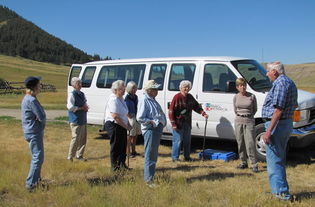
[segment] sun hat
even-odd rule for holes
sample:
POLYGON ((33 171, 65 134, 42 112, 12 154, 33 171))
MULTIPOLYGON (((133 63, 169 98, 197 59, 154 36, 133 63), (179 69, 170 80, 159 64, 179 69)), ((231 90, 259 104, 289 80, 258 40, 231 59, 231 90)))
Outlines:
POLYGON ((158 84, 153 80, 148 80, 148 81, 144 83, 144 87, 143 88, 144 90, 153 89, 158 89, 160 86, 160 84, 158 84))
POLYGON ((41 77, 30 76, 26 78, 24 82, 25 83, 25 87, 29 89, 33 89, 39 82, 41 79, 41 77))

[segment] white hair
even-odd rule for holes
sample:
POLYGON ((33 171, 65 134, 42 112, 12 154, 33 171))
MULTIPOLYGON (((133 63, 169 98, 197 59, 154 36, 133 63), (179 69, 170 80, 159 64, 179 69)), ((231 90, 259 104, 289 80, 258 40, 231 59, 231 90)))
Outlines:
POLYGON ((111 88, 112 92, 115 93, 116 93, 116 92, 119 88, 123 86, 124 88, 125 84, 124 81, 120 80, 117 80, 113 82, 111 88))
POLYGON ((272 69, 276 70, 279 74, 285 74, 285 70, 283 65, 280 61, 277 61, 269 63, 267 65, 267 70, 274 70, 272 69))
POLYGON ((137 84, 133 81, 129 81, 126 87, 127 94, 128 93, 129 93, 135 88, 137 88, 137 84))
POLYGON ((191 87, 191 82, 187 80, 184 80, 180 82, 179 89, 184 88, 182 87, 187 87, 188 85, 189 89, 190 90, 192 86, 191 87))
POLYGON ((82 83, 80 82, 82 82, 80 78, 76 77, 73 77, 71 80, 71 85, 74 87, 77 83, 78 82, 82 83))

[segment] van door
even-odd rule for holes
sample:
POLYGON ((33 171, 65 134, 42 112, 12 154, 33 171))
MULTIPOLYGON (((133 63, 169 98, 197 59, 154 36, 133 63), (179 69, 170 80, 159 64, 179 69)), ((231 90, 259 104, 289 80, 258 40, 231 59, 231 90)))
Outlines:
MULTIPOLYGON (((204 109, 209 116, 208 120, 207 131, 207 136, 231 139, 234 139, 234 116, 233 98, 236 93, 227 92, 227 81, 236 81, 236 76, 225 63, 205 63, 202 70, 200 70, 200 77, 202 77, 202 81, 199 81, 198 101, 202 104, 204 109)), ((201 136, 204 132, 204 124, 201 123, 199 133, 201 136)))
MULTIPOLYGON (((167 129, 170 132, 172 132, 172 128, 168 118, 168 110, 171 102, 173 98, 176 94, 180 92, 179 87, 181 81, 183 80, 187 80, 191 82, 192 83, 192 87, 190 91, 191 94, 196 98, 197 91, 198 87, 196 79, 195 81, 194 79, 196 68, 197 67, 195 63, 173 63, 169 71, 168 78, 168 83, 167 87, 165 91, 165 112, 168 120, 167 129)), ((194 120, 197 113, 193 113, 193 115, 192 119, 194 120)), ((192 133, 194 133, 193 130, 194 126, 192 129, 192 133)))

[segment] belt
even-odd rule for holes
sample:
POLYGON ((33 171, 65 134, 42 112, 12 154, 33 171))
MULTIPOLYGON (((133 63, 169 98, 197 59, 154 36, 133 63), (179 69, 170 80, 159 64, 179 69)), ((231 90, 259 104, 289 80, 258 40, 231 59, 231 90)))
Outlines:
MULTIPOLYGON (((265 122, 267 121, 271 121, 271 118, 264 118, 265 122)), ((286 120, 288 118, 281 118, 278 120, 286 120)))
POLYGON ((243 117, 252 117, 252 115, 250 114, 243 115, 239 114, 235 114, 238 116, 243 117))

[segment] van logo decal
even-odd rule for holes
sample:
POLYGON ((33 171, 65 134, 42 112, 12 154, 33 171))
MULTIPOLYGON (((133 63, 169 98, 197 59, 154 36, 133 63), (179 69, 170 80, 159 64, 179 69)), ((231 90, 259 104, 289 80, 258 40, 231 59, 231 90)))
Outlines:
POLYGON ((224 108, 219 105, 217 105, 209 103, 205 103, 202 105, 206 106, 204 107, 206 112, 207 111, 213 111, 211 110, 220 111, 228 111, 228 109, 226 108, 224 108))

